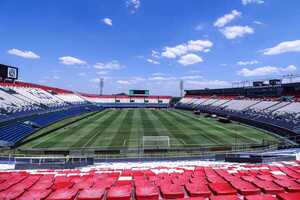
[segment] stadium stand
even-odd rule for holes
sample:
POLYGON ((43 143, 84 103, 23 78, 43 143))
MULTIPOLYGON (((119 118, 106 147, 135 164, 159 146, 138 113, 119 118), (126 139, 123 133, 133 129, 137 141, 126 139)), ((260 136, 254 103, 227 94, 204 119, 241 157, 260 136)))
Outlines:
MULTIPOLYGON (((272 131, 278 127, 289 130, 287 134, 282 134, 282 136, 289 135, 297 136, 300 132, 300 105, 296 91, 300 84, 298 83, 294 83, 290 84, 283 84, 279 86, 252 87, 244 88, 210 89, 212 90, 187 90, 184 98, 182 98, 177 104, 175 108, 191 110, 199 110, 203 112, 216 114, 222 116, 228 117, 244 123, 249 123, 254 126, 257 125, 261 128, 264 128, 270 130, 270 126, 272 126, 272 131)), ((282 129, 276 132, 282 132, 282 129)))
POLYGON ((194 161, 189 164, 189 162, 141 163, 122 164, 118 163, 111 164, 107 163, 79 169, 44 170, 10 171, 0 171, 0 199, 43 199, 52 200, 65 199, 76 200, 94 199, 129 200, 133 198, 140 200, 177 199, 213 200, 218 199, 257 200, 261 199, 266 200, 270 199, 275 200, 298 200, 300 197, 300 161, 278 162, 267 164, 243 164, 215 162, 194 161))
POLYGON ((81 94, 70 91, 57 88, 22 82, 11 83, 3 82, 0 85, 0 146, 13 146, 34 132, 38 129, 49 125, 60 120, 85 113, 90 112, 103 110, 104 108, 117 107, 123 108, 138 107, 164 108, 168 107, 171 97, 167 96, 138 96, 116 95, 107 95, 99 96, 97 95, 81 94))

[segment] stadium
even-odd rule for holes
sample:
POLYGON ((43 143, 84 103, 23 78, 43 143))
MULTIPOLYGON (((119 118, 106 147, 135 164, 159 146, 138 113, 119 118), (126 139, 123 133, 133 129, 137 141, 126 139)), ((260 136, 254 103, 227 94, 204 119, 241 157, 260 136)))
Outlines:
MULTIPOLYGON (((3 57, 0 66, 0 200, 186 200, 300 200, 300 84, 296 66, 280 67, 267 66, 254 69, 245 67, 237 71, 237 75, 243 75, 243 81, 225 81, 204 79, 198 70, 178 70, 177 66, 199 65, 214 46, 207 35, 205 40, 192 40, 173 47, 167 46, 160 51, 151 50, 151 59, 147 59, 143 56, 135 56, 134 60, 143 60, 155 66, 166 64, 173 68, 168 72, 176 74, 168 76, 164 73, 155 73, 146 78, 134 76, 148 70, 145 66, 117 74, 126 67, 116 60, 106 63, 99 62, 92 66, 90 62, 69 56, 60 57, 58 65, 69 67, 62 72, 47 65, 41 70, 34 67, 41 57, 34 52, 15 49, 8 50, 7 57, 14 55, 26 59, 36 59, 29 62, 3 57), (86 81, 90 71, 96 78, 86 81), (127 73, 133 74, 130 79, 125 79, 127 73), (169 60, 179 58, 175 64, 169 60), (71 75, 76 72, 76 79, 71 75), (163 59, 169 59, 165 64, 163 59)), ((241 33, 235 35, 236 27, 227 36, 226 29, 231 21, 242 17, 241 11, 233 10, 214 21, 213 27, 219 29, 218 34, 223 34, 226 39, 232 40, 247 34, 254 34, 249 26, 241 33)), ((114 16, 120 20, 127 20, 139 14, 146 15, 140 6, 142 2, 151 7, 146 1, 128 0, 125 7, 131 10, 126 15, 122 13, 114 16)), ((264 56, 300 51, 297 42, 286 41, 273 48, 263 50, 264 56)), ((99 54, 92 52, 95 37, 82 30, 74 33, 73 38, 84 33, 84 39, 94 41, 87 45, 91 51, 86 56, 99 54)), ((261 6, 270 2, 251 0, 236 0, 239 6, 261 6)), ((257 56, 261 61, 237 61, 237 66, 255 65, 274 61, 257 56)), ((234 74, 226 64, 219 64, 227 68, 209 72, 215 77, 234 74)), ((100 22, 122 36, 121 29, 114 29, 112 18, 103 18, 100 22)), ((87 28, 86 21, 73 15, 78 5, 74 3, 70 19, 79 22, 87 28)), ((133 48, 138 48, 133 39, 125 48, 120 44, 121 52, 125 54, 133 48)), ((99 3, 88 6, 90 17, 97 4, 109 8, 110 3, 99 3)), ((77 47, 72 39, 70 51, 85 51, 86 46, 77 47)), ((52 14, 46 13, 46 17, 57 17, 67 13, 55 10, 52 14)), ((62 31, 58 33, 56 29, 50 35, 59 41, 62 31)), ((231 42, 226 48, 231 48, 245 41, 231 42)), ((43 62, 50 63, 53 52, 48 52, 48 57, 43 62)), ((182 16, 191 16, 192 6, 182 16)), ((204 24, 196 26, 196 31, 203 31, 204 24)), ((71 35, 61 40, 63 47, 71 35)), ((29 18, 37 23, 36 11, 32 11, 35 19, 29 18)), ((101 30, 105 40, 112 39, 101 30)), ((110 51, 122 58, 117 49, 110 51)), ((120 42, 115 37, 110 45, 120 42)), ((51 48, 57 44, 50 42, 47 47, 51 48)), ((257 26, 263 26, 262 22, 254 21, 257 26)), ((86 4, 80 4, 79 9, 85 9, 86 4)), ((230 54, 238 53, 245 55, 241 52, 233 50, 230 54)), ((103 51, 101 57, 111 54, 103 51)), ((220 2, 220 8, 226 8, 224 4, 220 2)), ((227 54, 220 44, 222 53, 227 54)), ((4 4, 11 9, 8 2, 4 4)))

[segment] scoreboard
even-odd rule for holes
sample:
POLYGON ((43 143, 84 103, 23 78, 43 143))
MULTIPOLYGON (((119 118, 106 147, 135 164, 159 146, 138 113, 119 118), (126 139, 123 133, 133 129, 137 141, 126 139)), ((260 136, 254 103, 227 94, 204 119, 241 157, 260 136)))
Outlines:
POLYGON ((129 95, 132 96, 149 96, 149 90, 129 90, 129 95))
POLYGON ((6 65, 0 64, 0 76, 2 79, 3 80, 7 79, 11 79, 13 80, 18 79, 18 68, 6 65))

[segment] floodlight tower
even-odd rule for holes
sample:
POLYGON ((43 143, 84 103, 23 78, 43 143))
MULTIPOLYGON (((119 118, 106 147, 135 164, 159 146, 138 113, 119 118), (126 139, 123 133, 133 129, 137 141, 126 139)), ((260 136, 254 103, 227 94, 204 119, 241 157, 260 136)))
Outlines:
POLYGON ((184 83, 184 81, 182 80, 180 80, 179 88, 180 90, 180 96, 183 97, 184 83))
POLYGON ((103 95, 104 81, 104 79, 102 78, 100 78, 99 81, 100 95, 100 96, 103 95))

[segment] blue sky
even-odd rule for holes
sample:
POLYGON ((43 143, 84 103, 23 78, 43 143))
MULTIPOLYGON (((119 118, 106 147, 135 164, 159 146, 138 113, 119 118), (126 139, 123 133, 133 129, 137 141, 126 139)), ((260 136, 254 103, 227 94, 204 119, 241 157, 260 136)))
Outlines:
POLYGON ((277 0, 115 0, 28 0, 24 1, 16 0, 0 0, 0 62, 19 67, 20 71, 20 78, 25 81, 59 87, 83 92, 94 93, 98 92, 98 81, 100 76, 105 79, 104 93, 108 94, 119 92, 126 92, 130 89, 150 89, 152 94, 178 95, 179 80, 184 79, 186 89, 204 88, 229 87, 232 81, 243 80, 253 80, 279 76, 292 73, 297 75, 300 64, 300 28, 299 24, 300 16, 300 1, 294 0, 281 1, 277 0))

